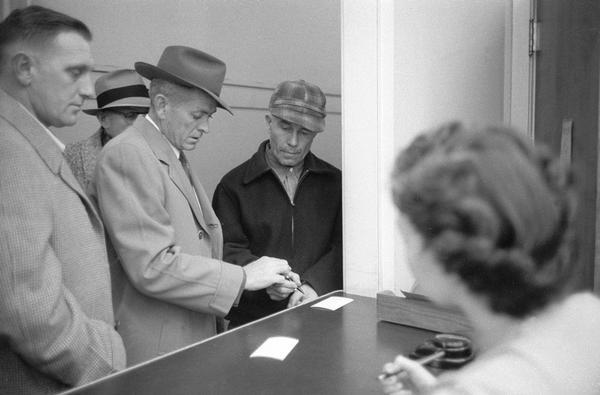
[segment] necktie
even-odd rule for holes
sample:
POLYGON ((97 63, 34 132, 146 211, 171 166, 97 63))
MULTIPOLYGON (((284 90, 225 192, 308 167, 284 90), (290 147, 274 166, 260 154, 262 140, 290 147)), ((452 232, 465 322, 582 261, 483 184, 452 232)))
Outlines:
POLYGON ((191 185, 193 186, 193 184, 190 170, 189 163, 183 151, 180 154, 179 159, 191 185))
MULTIPOLYGON (((182 150, 180 153, 179 159, 186 174, 190 183, 190 185, 192 188, 197 205, 197 210, 199 211, 200 215, 204 215, 202 213, 202 207, 192 180, 189 164, 186 157, 183 152, 182 150)), ((198 234, 201 239, 203 234, 201 229, 200 229, 198 234)))

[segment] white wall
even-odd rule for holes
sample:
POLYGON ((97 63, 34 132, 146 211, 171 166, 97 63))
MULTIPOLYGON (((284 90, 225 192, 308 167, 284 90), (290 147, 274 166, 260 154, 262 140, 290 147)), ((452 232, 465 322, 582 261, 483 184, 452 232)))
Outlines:
MULTIPOLYGON (((451 118, 482 122, 501 122, 503 113, 504 21, 511 4, 523 8, 528 0, 340 0, 298 0, 33 0, 26 3, 46 5, 83 19, 95 33, 93 49, 97 62, 103 65, 130 67, 137 60, 155 63, 166 45, 177 44, 190 45, 207 51, 226 61, 229 66, 222 97, 234 106, 235 118, 220 112, 213 122, 213 133, 205 138, 191 160, 202 175, 206 188, 210 194, 224 172, 249 156, 265 134, 263 116, 270 90, 279 80, 301 77, 321 85, 328 96, 328 131, 318 137, 313 151, 344 170, 344 230, 345 288, 350 292, 372 296, 381 289, 408 289, 413 283, 404 261, 403 246, 397 235, 389 192, 389 175, 395 153, 409 142, 419 131, 451 118), (343 88, 343 113, 340 93, 343 88)), ((59 136, 67 142, 91 133, 98 127, 93 118, 83 115, 77 127, 58 131, 59 136)), ((514 119, 518 103, 510 102, 514 119)), ((513 94, 520 87, 512 81, 513 94)))
MULTIPOLYGON (((396 94, 395 129, 395 146, 398 151, 408 144, 418 132, 450 120, 460 120, 470 123, 499 123, 503 121, 505 13, 506 0, 404 0, 395 7, 395 90, 396 94)), ((398 238, 395 255, 397 264, 396 289, 408 289, 413 281, 405 262, 403 242, 398 238)))
POLYGON ((345 249, 345 284, 348 291, 372 296, 379 290, 392 288, 396 291, 412 288, 413 280, 404 260, 404 248, 394 225, 395 211, 389 201, 389 177, 394 155, 389 154, 390 144, 396 153, 421 131, 451 119, 482 123, 501 123, 503 115, 505 12, 508 0, 345 0, 342 6, 342 34, 343 138, 345 249), (360 115, 371 123, 355 125, 356 118, 348 109, 359 108, 362 104, 366 111, 360 115), (364 68, 361 78, 357 80, 357 64, 364 68), (389 127, 386 116, 393 112, 393 126, 389 127), (391 96, 386 90, 390 85, 394 87, 391 96), (364 166, 354 166, 359 157, 364 166), (391 52, 392 56, 392 73, 389 65, 391 52))
MULTIPOLYGON (((28 2, 49 7, 81 19, 89 26, 93 33, 92 51, 99 68, 107 70, 117 67, 133 67, 135 60, 156 64, 165 46, 172 45, 186 45, 203 50, 225 61, 228 67, 222 94, 223 99, 232 106, 235 116, 219 110, 211 124, 211 133, 203 138, 196 150, 187 156, 199 174, 207 192, 211 197, 217 182, 229 170, 251 156, 267 134, 264 117, 272 89, 282 80, 302 78, 319 85, 327 96, 327 130, 316 138, 312 148, 315 154, 341 168, 340 67, 340 0, 332 0, 74 0, 35 0, 28 2)), ((68 142, 86 137, 99 127, 94 117, 82 114, 76 126, 58 130, 57 134, 63 141, 68 142)))

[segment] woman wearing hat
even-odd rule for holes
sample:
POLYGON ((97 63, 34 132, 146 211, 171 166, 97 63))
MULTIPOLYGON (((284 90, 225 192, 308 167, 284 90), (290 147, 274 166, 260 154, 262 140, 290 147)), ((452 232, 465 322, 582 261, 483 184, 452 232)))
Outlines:
POLYGON ((397 159, 393 176, 393 198, 399 212, 399 225, 406 242, 408 261, 418 283, 435 303, 458 308, 466 315, 474 329, 474 341, 478 351, 474 361, 459 370, 436 378, 416 362, 401 356, 384 366, 384 371, 392 375, 382 381, 385 393, 446 394, 600 394, 600 347, 596 339, 600 330, 600 301, 590 292, 573 293, 571 280, 577 267, 573 249, 575 196, 572 175, 544 150, 535 147, 519 133, 505 128, 468 129, 458 123, 452 123, 418 137, 397 159))
POLYGON ((95 85, 97 108, 83 110, 86 114, 96 116, 101 125, 98 131, 86 139, 67 145, 64 154, 74 174, 86 193, 90 193, 89 189, 95 170, 97 156, 104 145, 112 138, 119 134, 132 124, 139 114, 146 114, 149 109, 149 100, 148 91, 141 78, 134 70, 123 69, 113 71, 99 77, 96 81, 95 85))

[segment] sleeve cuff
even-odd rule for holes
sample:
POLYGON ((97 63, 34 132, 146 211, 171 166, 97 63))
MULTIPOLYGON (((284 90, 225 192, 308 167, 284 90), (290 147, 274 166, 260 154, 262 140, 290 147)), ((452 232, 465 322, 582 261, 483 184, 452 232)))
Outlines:
POLYGON ((242 278, 241 286, 238 292, 238 294, 233 304, 234 308, 238 306, 242 296, 243 292, 245 288, 246 278, 246 274, 245 270, 242 270, 243 274, 243 280, 242 278))

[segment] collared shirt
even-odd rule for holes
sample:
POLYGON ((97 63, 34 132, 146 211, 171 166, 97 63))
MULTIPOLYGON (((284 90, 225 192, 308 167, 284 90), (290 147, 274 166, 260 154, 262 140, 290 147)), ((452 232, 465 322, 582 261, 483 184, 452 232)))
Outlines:
POLYGON ((300 177, 303 171, 303 162, 296 166, 292 167, 282 166, 271 158, 270 152, 271 148, 268 143, 265 153, 265 159, 269 167, 273 170, 280 180, 292 204, 294 203, 294 198, 300 177))
MULTIPOLYGON (((165 137, 165 138, 169 144, 169 145, 175 154, 178 160, 180 157, 180 150, 178 149, 165 137)), ((151 117, 147 114, 145 116, 146 121, 147 119, 162 135, 162 132, 158 126, 151 117)))
POLYGON ((26 112, 30 114, 35 121, 43 128, 50 137, 57 145, 61 151, 62 152, 64 152, 65 148, 65 144, 61 141, 51 132, 49 128, 48 128, 40 122, 38 118, 31 113, 23 104, 17 101, 17 102, 26 112))

